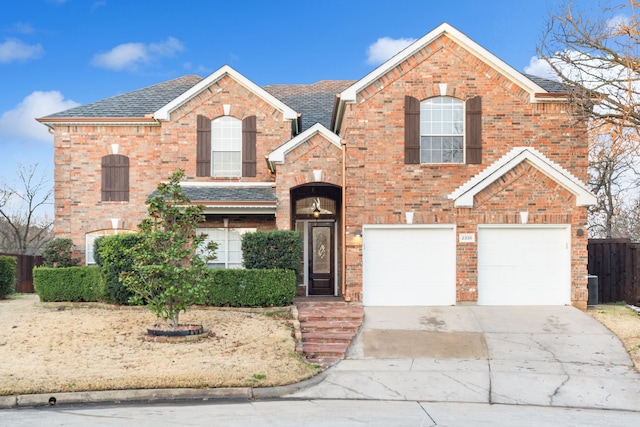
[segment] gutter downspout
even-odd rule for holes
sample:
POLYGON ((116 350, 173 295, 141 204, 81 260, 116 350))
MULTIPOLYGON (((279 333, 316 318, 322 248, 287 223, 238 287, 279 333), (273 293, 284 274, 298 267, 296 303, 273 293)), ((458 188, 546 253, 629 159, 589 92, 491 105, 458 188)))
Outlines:
POLYGON ((346 241, 347 237, 346 232, 346 143, 341 140, 342 152, 342 215, 341 221, 342 223, 342 296, 345 301, 349 302, 351 298, 347 298, 345 294, 346 290, 346 241))

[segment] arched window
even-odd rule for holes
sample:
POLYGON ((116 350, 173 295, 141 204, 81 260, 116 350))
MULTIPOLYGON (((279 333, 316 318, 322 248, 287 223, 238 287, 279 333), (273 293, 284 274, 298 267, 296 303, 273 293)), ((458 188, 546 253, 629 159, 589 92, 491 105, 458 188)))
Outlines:
POLYGON ((211 147, 212 151, 211 162, 211 176, 218 177, 237 177, 242 176, 242 122, 234 117, 224 116, 211 121, 211 147))
POLYGON ((448 97, 437 97, 424 100, 420 104, 420 163, 463 163, 464 159, 464 103, 454 98, 448 97))

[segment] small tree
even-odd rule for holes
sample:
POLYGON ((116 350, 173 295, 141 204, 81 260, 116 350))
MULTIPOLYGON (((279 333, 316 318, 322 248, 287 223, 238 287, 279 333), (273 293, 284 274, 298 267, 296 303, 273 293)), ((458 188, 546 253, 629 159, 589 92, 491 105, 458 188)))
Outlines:
POLYGON ((191 205, 189 200, 183 193, 179 183, 184 176, 184 170, 178 170, 169 177, 169 182, 159 184, 155 195, 147 199, 148 217, 138 225, 140 241, 129 250, 133 261, 132 271, 123 273, 124 282, 134 295, 130 302, 146 304, 157 317, 169 322, 172 327, 179 326, 179 313, 186 311, 189 306, 200 302, 207 279, 207 260, 215 258, 216 243, 212 242, 203 247, 206 235, 196 235, 198 224, 204 221, 202 205, 191 205))
POLYGON ((51 240, 44 246, 42 254, 44 267, 70 267, 79 265, 80 259, 73 257, 73 242, 71 239, 63 238, 56 238, 51 240))

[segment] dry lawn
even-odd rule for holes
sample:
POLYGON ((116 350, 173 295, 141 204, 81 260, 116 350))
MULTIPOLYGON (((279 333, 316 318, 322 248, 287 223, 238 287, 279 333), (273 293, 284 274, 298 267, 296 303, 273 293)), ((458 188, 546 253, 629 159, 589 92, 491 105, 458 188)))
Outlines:
POLYGON ((587 313, 599 321, 616 335, 619 337, 630 356, 634 364, 636 371, 640 372, 640 318, 636 312, 624 306, 614 305, 599 305, 587 310, 587 313))
POLYGON ((0 300, 0 395, 97 390, 150 388, 272 386, 294 383, 310 377, 318 372, 318 368, 307 363, 295 353, 295 341, 292 334, 288 312, 283 316, 273 312, 256 312, 216 309, 195 309, 181 314, 180 322, 203 324, 209 336, 196 342, 164 343, 143 340, 147 327, 156 323, 155 316, 146 309, 136 308, 120 308, 97 304, 41 303, 36 295, 16 295, 6 300, 0 300))

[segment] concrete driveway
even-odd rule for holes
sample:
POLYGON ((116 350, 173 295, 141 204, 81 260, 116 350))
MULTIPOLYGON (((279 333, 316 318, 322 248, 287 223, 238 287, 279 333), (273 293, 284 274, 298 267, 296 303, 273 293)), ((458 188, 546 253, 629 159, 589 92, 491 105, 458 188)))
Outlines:
POLYGON ((496 307, 463 305, 450 307, 365 307, 364 325, 350 348, 346 359, 326 371, 321 382, 289 396, 299 398, 370 399, 534 405, 581 408, 601 408, 640 411, 640 375, 633 370, 631 360, 617 337, 588 315, 573 307, 555 306, 525 307, 496 307))

